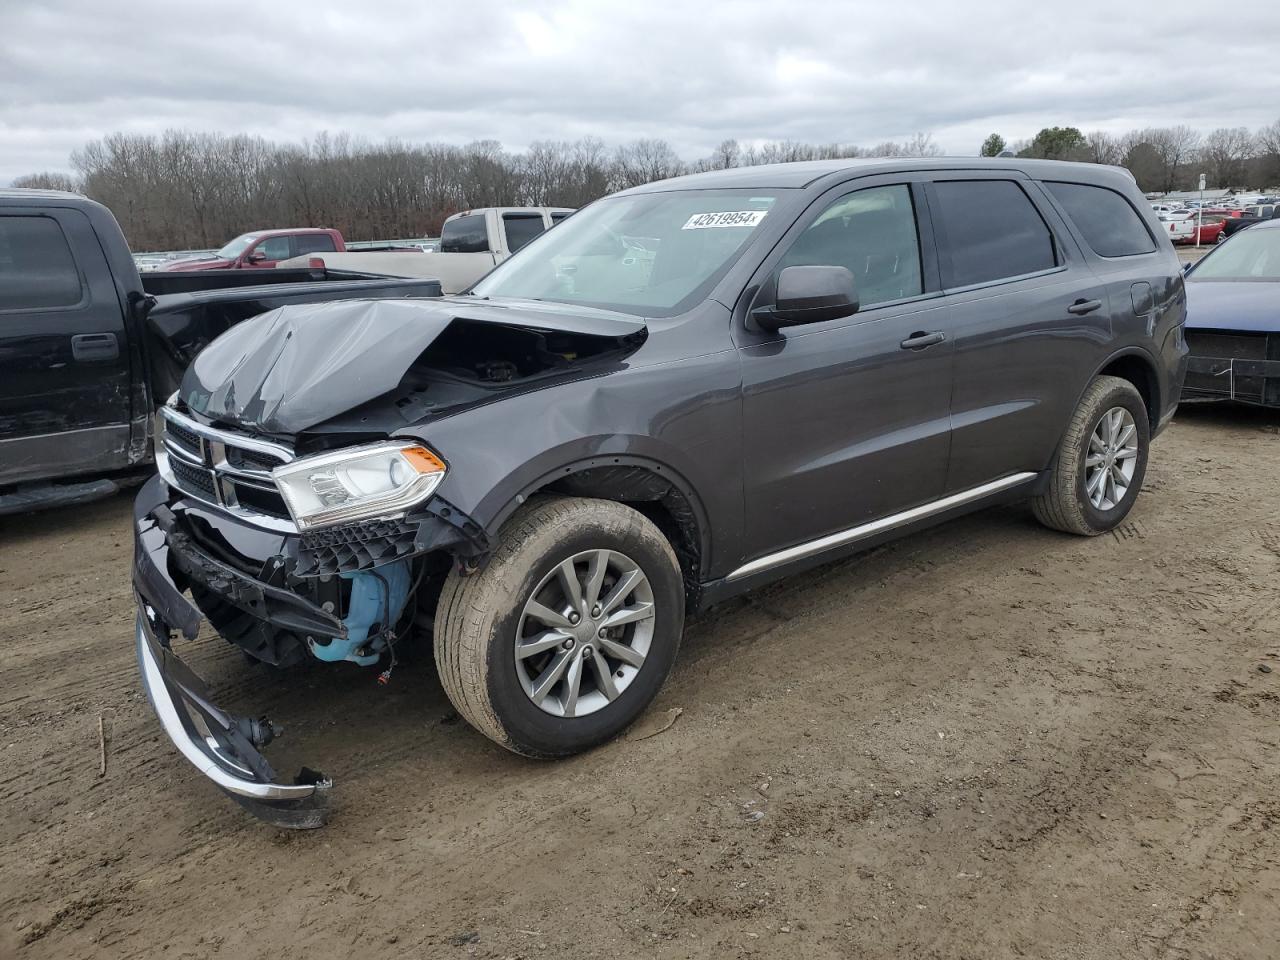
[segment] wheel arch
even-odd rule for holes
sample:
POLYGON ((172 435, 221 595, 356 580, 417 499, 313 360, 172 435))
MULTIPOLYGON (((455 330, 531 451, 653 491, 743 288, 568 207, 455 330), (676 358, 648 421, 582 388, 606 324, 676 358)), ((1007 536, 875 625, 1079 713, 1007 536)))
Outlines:
POLYGON ((1162 406, 1161 388, 1155 360, 1145 351, 1137 347, 1128 347, 1117 352, 1106 359, 1095 372, 1090 382, 1100 376, 1114 376, 1129 382, 1138 390, 1147 408, 1148 419, 1153 433, 1157 430, 1162 406))
POLYGON ((543 473, 527 484, 496 513, 488 526, 495 532, 530 498, 540 495, 586 496, 622 503, 637 510, 653 522, 671 543, 680 562, 690 604, 695 605, 711 554, 710 523, 704 506, 693 487, 680 472, 657 460, 632 454, 607 454, 573 460, 543 473))

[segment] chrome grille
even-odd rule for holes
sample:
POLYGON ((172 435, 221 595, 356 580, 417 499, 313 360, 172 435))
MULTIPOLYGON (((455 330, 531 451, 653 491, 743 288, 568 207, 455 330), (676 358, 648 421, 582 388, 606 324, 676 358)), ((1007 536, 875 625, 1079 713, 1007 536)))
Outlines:
POLYGON ((157 461, 161 473, 170 485, 196 499, 239 515, 259 526, 288 531, 296 530, 287 508, 271 477, 271 469, 294 459, 293 451, 284 445, 201 424, 166 405, 161 410, 160 441, 157 445, 157 461))

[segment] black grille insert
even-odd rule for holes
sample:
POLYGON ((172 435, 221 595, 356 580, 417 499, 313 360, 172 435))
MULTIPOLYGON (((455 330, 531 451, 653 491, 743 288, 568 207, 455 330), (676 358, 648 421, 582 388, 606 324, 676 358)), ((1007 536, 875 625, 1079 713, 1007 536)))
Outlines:
POLYGON ((208 470, 191 465, 175 457, 170 457, 169 466, 180 488, 206 500, 216 501, 213 476, 208 470))
POLYGON ((248 510, 282 519, 289 519, 290 515, 283 499, 277 490, 270 490, 248 483, 232 480, 231 484, 238 505, 248 510))
POLYGON ((199 459, 201 455, 201 441, 198 435, 169 419, 165 420, 165 433, 168 438, 182 448, 190 452, 195 458, 199 459))

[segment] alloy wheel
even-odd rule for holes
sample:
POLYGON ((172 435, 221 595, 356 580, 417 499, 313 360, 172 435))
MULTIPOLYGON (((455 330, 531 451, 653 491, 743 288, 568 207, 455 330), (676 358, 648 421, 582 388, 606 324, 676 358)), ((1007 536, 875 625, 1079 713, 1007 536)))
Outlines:
POLYGON ((618 698, 635 679, 644 664, 653 636, 655 616, 654 593, 645 574, 632 559, 616 551, 602 549, 580 552, 564 560, 542 579, 525 603, 516 630, 514 649, 516 672, 527 697, 544 712, 564 718, 582 717, 599 711, 618 698))
POLYGON ((1104 413, 1089 438, 1089 447, 1085 463, 1085 489, 1090 501, 1095 508, 1101 511, 1113 510, 1126 496, 1136 471, 1138 456, 1138 441, 1137 426, 1128 408, 1117 406, 1104 413))

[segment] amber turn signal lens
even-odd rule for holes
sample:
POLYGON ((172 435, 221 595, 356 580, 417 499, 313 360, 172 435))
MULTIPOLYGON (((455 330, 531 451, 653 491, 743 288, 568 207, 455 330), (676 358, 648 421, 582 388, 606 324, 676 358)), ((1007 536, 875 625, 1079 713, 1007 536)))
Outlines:
POLYGON ((402 455, 415 470, 423 474, 444 472, 447 466, 440 459, 427 449, 419 446, 405 448, 401 450, 402 455))

